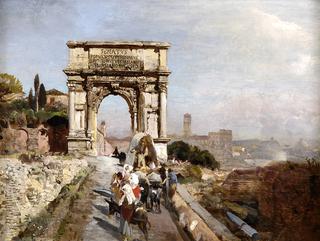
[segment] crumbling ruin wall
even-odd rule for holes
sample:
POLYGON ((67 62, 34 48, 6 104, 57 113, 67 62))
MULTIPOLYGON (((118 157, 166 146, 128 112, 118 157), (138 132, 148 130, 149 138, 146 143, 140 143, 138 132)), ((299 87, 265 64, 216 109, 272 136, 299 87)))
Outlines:
POLYGON ((30 163, 26 164, 16 159, 0 159, 0 240, 9 241, 25 229, 27 223, 33 218, 38 216, 58 195, 63 187, 71 182, 81 171, 85 170, 88 166, 86 161, 78 159, 66 160, 60 160, 54 157, 46 157, 43 161, 30 163))
POLYGON ((46 153, 50 152, 67 153, 67 145, 68 127, 65 125, 47 126, 41 125, 36 128, 23 128, 15 129, 10 127, 6 128, 3 128, 0 134, 0 154, 4 155, 8 154, 31 151, 34 151, 38 153, 46 153))
POLYGON ((8 128, 4 128, 1 133, 0 144, 0 154, 10 154, 14 152, 23 152, 27 150, 28 148, 28 132, 24 130, 19 130, 8 128))

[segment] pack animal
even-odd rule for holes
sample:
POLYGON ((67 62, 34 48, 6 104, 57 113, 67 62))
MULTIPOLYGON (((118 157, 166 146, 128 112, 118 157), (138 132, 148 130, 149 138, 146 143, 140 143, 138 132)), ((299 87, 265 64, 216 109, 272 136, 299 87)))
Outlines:
MULTIPOLYGON (((143 233, 146 240, 147 241, 148 241, 148 229, 147 227, 148 225, 150 230, 151 226, 151 225, 148 219, 147 213, 148 212, 141 207, 137 207, 139 208, 136 208, 132 217, 130 221, 130 224, 138 225, 139 228, 142 232, 143 233)), ((120 207, 118 204, 111 200, 105 199, 105 200, 109 205, 109 215, 113 215, 115 213, 119 213, 120 215, 120 207)))
POLYGON ((151 209, 156 212, 161 213, 160 201, 162 190, 162 188, 160 187, 153 187, 151 193, 151 209))
POLYGON ((135 150, 138 155, 138 158, 136 166, 139 167, 147 165, 149 165, 150 162, 153 162, 157 167, 159 164, 159 163, 157 159, 157 155, 156 150, 153 143, 152 138, 150 135, 145 135, 147 136, 144 136, 140 139, 138 144, 135 150))

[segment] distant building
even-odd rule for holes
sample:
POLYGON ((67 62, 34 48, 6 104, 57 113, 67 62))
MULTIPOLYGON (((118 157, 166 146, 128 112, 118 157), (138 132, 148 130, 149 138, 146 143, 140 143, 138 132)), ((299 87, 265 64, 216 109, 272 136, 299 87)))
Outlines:
POLYGON ((221 129, 217 132, 209 132, 208 135, 194 135, 188 138, 186 141, 191 144, 199 146, 203 149, 207 149, 208 150, 214 155, 215 159, 221 162, 229 161, 233 158, 232 153, 232 130, 229 130, 221 129))
POLYGON ((220 162, 227 162, 233 159, 232 150, 232 130, 228 130, 222 129, 216 132, 209 132, 208 135, 192 135, 191 128, 191 115, 188 113, 184 114, 183 132, 183 136, 178 136, 174 135, 170 136, 172 141, 176 141, 181 140, 189 144, 198 146, 201 150, 207 150, 214 155, 215 159, 220 162))
POLYGON ((192 135, 191 128, 191 114, 187 113, 184 114, 183 127, 183 136, 186 137, 190 137, 192 135))
POLYGON ((54 89, 49 89, 51 90, 46 91, 47 105, 53 105, 57 103, 60 103, 66 106, 68 105, 68 95, 58 90, 54 89))

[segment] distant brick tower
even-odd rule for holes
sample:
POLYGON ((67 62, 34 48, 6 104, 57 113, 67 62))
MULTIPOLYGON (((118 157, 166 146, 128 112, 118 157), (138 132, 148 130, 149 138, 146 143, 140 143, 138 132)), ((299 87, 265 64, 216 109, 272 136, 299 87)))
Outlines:
POLYGON ((191 114, 187 113, 184 114, 183 130, 183 136, 186 137, 190 137, 192 135, 191 130, 191 114))

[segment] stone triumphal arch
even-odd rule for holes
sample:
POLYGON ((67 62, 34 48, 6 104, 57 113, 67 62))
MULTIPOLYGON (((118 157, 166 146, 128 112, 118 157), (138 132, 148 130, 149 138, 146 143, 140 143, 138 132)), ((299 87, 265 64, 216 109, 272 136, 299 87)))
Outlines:
POLYGON ((138 132, 145 132, 149 134, 153 137, 160 159, 166 159, 167 155, 166 149, 166 145, 169 140, 166 135, 166 103, 169 71, 167 65, 167 51, 170 46, 168 43, 160 42, 139 41, 131 42, 118 42, 74 41, 70 41, 66 43, 69 48, 69 63, 67 67, 64 71, 68 78, 69 102, 69 125, 68 148, 68 152, 81 152, 85 153, 96 154, 97 126, 97 111, 102 100, 109 95, 118 95, 124 98, 128 105, 131 118, 131 128, 133 133, 138 132))

